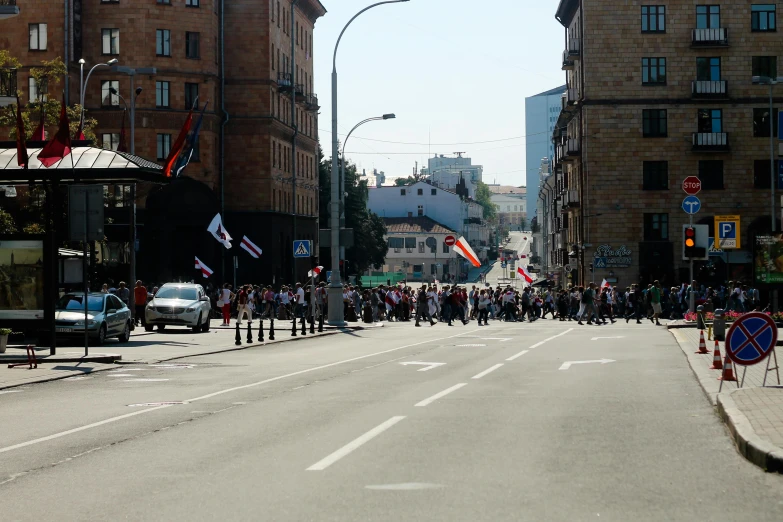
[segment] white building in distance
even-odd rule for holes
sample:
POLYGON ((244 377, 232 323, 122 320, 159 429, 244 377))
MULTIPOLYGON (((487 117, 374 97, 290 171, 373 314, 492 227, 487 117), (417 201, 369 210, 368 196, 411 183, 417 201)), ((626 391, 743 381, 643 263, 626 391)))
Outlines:
POLYGON ((428 159, 428 166, 422 169, 421 174, 432 182, 433 185, 454 191, 461 178, 464 179, 470 197, 475 198, 477 183, 483 180, 483 166, 479 165, 472 165, 471 158, 459 156, 457 157, 447 157, 442 155, 428 159))

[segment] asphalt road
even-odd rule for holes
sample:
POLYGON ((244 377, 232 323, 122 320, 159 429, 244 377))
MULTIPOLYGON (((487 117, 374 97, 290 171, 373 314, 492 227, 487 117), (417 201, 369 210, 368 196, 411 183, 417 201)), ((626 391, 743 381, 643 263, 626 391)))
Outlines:
MULTIPOLYGON (((510 241, 503 248, 517 251, 518 255, 524 255, 529 256, 523 260, 517 259, 517 266, 521 263, 525 265, 529 265, 530 248, 532 240, 532 233, 526 232, 510 232, 510 241)), ((510 266, 504 270, 501 266, 501 262, 496 262, 487 273, 486 278, 486 282, 491 284, 493 287, 499 284, 512 284, 517 281, 517 286, 521 291, 522 283, 517 279, 509 279, 511 270, 510 266)))
POLYGON ((320 520, 349 521, 386 520, 458 521, 553 520, 727 520, 783 521, 783 477, 764 473, 738 455, 669 332, 651 325, 580 326, 543 319, 534 323, 491 323, 490 327, 394 324, 386 328, 182 360, 175 365, 150 366, 134 365, 81 378, 29 386, 0 396, 1 441, 0 450, 0 520, 173 520, 320 520), (154 405, 162 400, 182 403, 154 405))

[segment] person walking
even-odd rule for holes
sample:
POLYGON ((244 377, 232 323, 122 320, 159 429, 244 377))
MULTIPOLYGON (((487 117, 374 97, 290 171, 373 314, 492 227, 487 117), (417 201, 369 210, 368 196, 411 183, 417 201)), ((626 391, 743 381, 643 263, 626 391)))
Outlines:
POLYGON ((653 316, 650 320, 656 325, 661 326, 659 322, 659 317, 662 312, 661 300, 660 283, 658 280, 655 280, 650 290, 650 300, 653 312, 653 316))
POLYGON ((238 305, 237 314, 237 324, 241 326, 242 319, 245 314, 249 323, 252 323, 252 311, 249 305, 249 289, 247 285, 240 288, 240 290, 236 297, 238 305))
POLYGON ((427 286, 423 285, 417 293, 416 307, 415 326, 420 328, 420 318, 425 318, 429 321, 431 326, 436 325, 429 311, 427 292, 427 286))
POLYGON ((228 326, 230 323, 231 307, 231 303, 235 296, 231 291, 231 286, 229 283, 225 283, 221 292, 220 298, 216 304, 222 309, 223 315, 223 321, 222 326, 228 326))
POLYGON ((134 319, 134 326, 143 326, 146 324, 145 311, 148 295, 147 288, 143 285, 141 280, 137 280, 134 289, 134 306, 135 310, 134 319))

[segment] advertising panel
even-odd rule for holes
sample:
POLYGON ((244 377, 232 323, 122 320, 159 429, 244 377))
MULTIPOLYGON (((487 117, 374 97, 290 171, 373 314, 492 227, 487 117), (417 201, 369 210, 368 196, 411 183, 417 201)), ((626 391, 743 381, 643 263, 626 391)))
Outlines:
POLYGON ((9 240, 0 242, 0 319, 42 319, 44 304, 44 266, 43 262, 44 252, 43 241, 37 240, 9 240))
POLYGON ((758 284, 768 284, 783 283, 783 234, 779 233, 763 235, 756 236, 755 240, 754 259, 754 281, 758 284))

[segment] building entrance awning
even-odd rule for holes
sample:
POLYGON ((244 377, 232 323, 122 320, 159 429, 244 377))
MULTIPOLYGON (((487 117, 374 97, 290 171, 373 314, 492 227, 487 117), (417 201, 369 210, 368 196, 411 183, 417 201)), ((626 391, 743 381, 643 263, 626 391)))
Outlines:
POLYGON ((37 158, 43 146, 28 147, 29 164, 27 169, 18 166, 16 146, 15 142, 0 142, 0 185, 24 184, 48 180, 66 184, 73 183, 85 183, 118 184, 139 182, 168 183, 170 178, 163 176, 163 167, 146 159, 126 153, 87 146, 76 146, 72 148, 71 154, 48 168, 44 167, 37 158))

